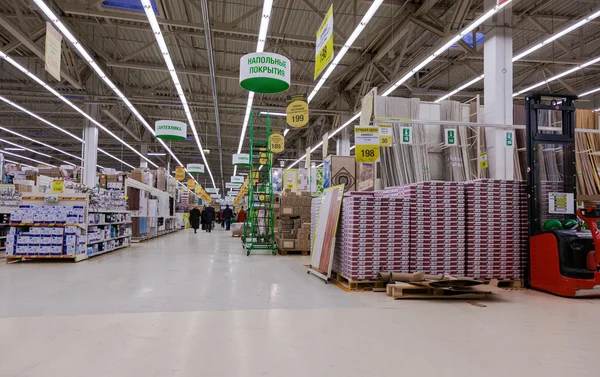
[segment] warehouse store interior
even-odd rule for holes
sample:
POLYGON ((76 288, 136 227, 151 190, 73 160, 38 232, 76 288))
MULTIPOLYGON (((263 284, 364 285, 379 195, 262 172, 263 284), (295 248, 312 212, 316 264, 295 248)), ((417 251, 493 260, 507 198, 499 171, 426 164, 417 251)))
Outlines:
POLYGON ((600 307, 600 0, 0 0, 0 377, 105 376, 333 376, 356 377, 422 374, 452 376, 595 376, 599 329, 595 328, 600 307))

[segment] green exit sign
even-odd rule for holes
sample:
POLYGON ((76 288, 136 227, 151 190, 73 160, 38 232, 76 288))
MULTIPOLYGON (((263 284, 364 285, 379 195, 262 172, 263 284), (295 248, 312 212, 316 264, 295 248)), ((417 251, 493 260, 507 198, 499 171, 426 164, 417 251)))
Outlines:
POLYGON ((402 135, 402 139, 401 143, 404 144, 412 144, 412 128, 410 127, 402 127, 401 129, 402 135))
POLYGON ((448 146, 456 146, 457 144, 457 130, 455 129, 446 129, 445 132, 445 145, 448 146))
POLYGON ((514 145, 514 132, 512 131, 506 131, 505 134, 505 146, 508 147, 513 147, 514 145))

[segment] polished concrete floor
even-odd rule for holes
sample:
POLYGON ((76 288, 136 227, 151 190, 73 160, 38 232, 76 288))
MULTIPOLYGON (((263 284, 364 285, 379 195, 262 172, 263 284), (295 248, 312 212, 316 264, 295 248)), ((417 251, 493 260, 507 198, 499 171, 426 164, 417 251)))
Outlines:
POLYGON ((259 255, 245 256, 238 240, 220 229, 210 235, 187 230, 77 264, 0 264, 0 376, 21 377, 141 377, 191 376, 195 377, 316 376, 370 377, 375 376, 502 376, 586 377, 598 375, 600 339, 600 300, 571 300, 531 291, 505 291, 480 307, 465 302, 393 301, 381 293, 347 293, 304 272, 308 257, 259 255))

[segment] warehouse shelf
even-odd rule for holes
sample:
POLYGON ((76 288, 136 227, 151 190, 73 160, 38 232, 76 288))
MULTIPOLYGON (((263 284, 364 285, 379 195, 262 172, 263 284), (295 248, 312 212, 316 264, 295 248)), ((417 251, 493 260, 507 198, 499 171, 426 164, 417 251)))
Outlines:
POLYGON ((107 250, 106 250, 99 252, 90 254, 89 253, 87 257, 90 258, 98 256, 104 254, 112 252, 123 248, 130 247, 131 245, 132 244, 127 244, 125 245, 117 246, 117 247, 107 250))
POLYGON ((98 240, 90 242, 87 243, 88 246, 94 244, 101 243, 113 240, 121 239, 124 238, 131 237, 131 235, 124 235, 113 238, 110 238, 102 240, 98 240))

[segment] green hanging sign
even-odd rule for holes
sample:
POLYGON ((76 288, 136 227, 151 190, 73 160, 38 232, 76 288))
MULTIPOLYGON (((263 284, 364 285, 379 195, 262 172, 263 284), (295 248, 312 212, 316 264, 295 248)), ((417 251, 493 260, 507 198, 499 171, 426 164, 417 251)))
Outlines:
POLYGON ((260 93, 276 93, 286 91, 290 85, 290 62, 288 58, 278 54, 263 52, 258 52, 242 56, 240 60, 240 86, 249 91, 260 93))
POLYGON ((155 131, 156 137, 165 140, 185 140, 187 136, 187 127, 186 123, 181 122, 172 120, 160 120, 155 122, 155 131))

